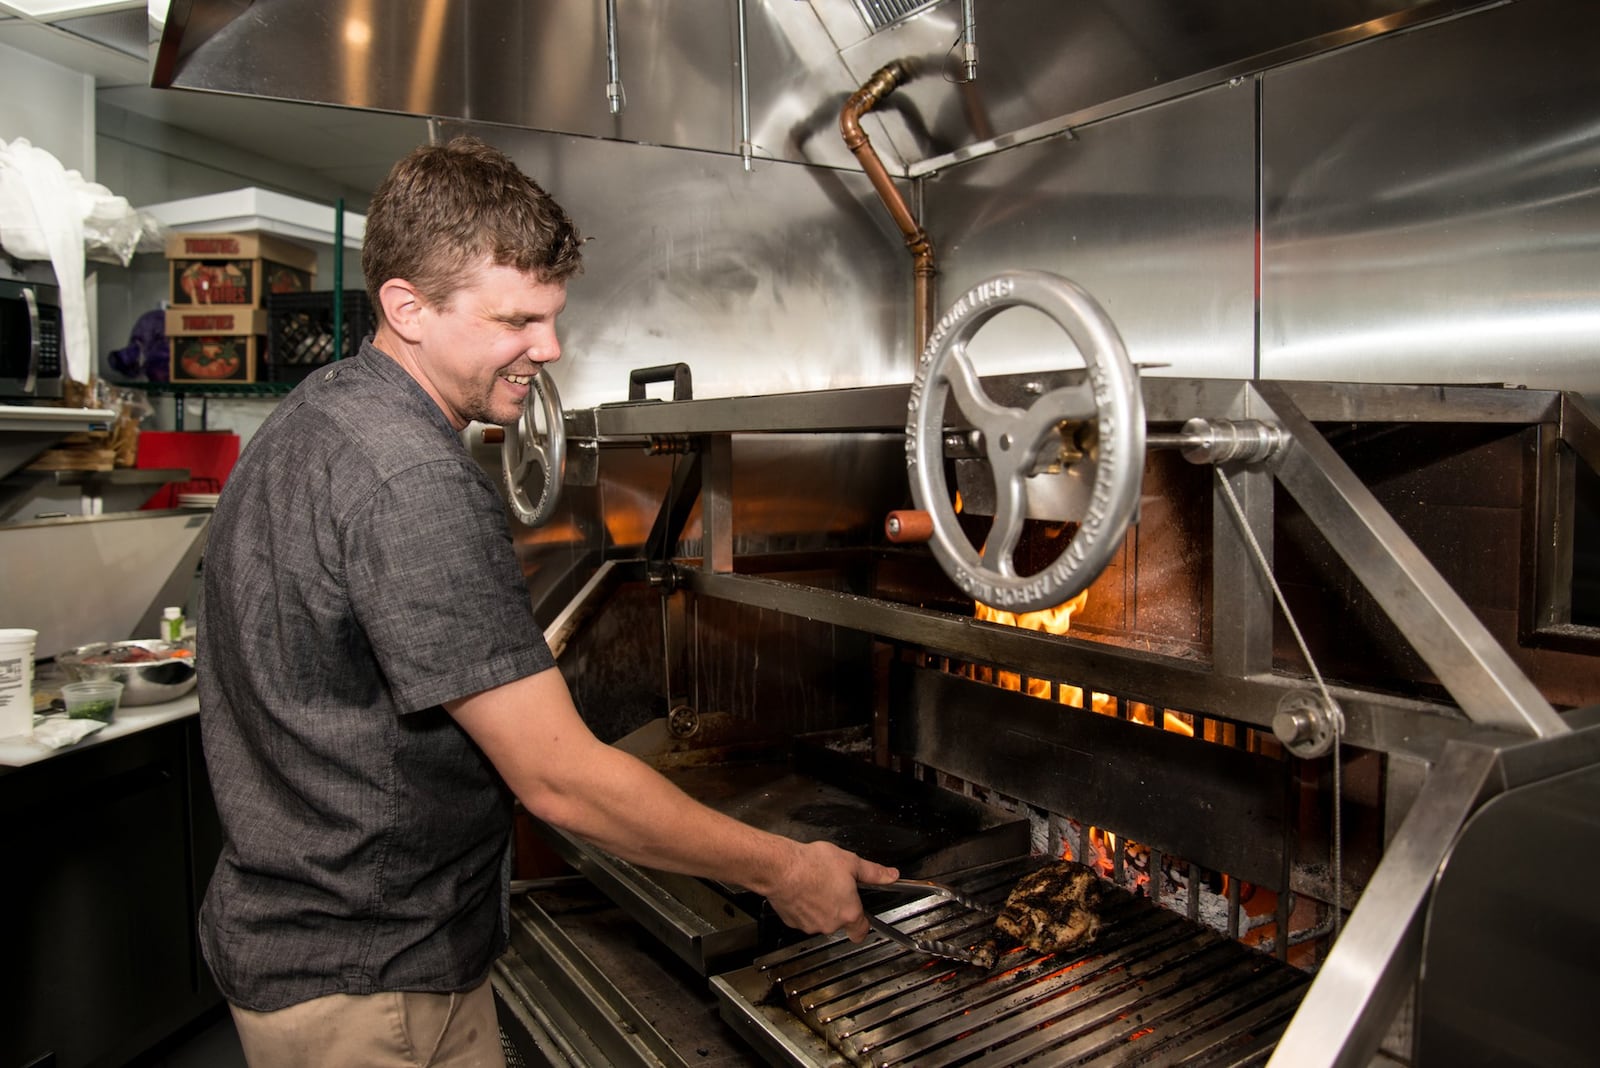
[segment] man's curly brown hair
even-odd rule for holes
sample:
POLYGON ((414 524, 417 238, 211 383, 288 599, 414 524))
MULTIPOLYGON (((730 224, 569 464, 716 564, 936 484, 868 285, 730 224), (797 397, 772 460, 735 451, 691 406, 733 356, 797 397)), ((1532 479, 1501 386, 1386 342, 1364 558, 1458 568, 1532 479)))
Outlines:
POLYGON ((379 290, 387 280, 399 278, 410 282, 430 304, 445 306, 487 255, 491 263, 533 274, 544 283, 564 281, 582 270, 580 234, 560 205, 501 151, 472 136, 457 136, 445 144, 421 146, 399 161, 375 192, 368 210, 361 263, 375 313, 382 318, 379 290))

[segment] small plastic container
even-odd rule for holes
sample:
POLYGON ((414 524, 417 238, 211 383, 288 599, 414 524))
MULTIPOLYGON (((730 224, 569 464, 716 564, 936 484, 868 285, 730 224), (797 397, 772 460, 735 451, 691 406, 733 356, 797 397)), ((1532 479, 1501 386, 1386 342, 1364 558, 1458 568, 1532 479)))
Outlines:
POLYGON ((119 704, 124 684, 114 680, 97 679, 67 683, 61 686, 61 697, 66 707, 67 717, 75 719, 91 719, 106 723, 113 720, 119 704))

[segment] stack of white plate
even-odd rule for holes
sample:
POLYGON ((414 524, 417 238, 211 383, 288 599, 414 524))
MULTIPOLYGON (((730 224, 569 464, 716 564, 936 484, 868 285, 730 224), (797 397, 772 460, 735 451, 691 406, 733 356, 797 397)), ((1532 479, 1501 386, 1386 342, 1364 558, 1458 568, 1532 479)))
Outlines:
POLYGON ((178 498, 179 507, 190 508, 203 508, 210 509, 215 508, 220 494, 216 493, 179 493, 178 498))

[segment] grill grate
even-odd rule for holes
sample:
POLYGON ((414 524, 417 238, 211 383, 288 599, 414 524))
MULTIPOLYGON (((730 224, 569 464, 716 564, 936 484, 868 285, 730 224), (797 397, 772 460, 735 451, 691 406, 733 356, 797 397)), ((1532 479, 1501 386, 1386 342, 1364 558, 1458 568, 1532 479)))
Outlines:
MULTIPOLYGON (((1004 1066, 1043 1056, 1050 1065, 1251 1063, 1269 1052, 1299 1004, 1309 976, 1116 887, 1107 887, 1101 935, 1086 952, 1045 956, 1022 947, 1004 956, 991 973, 929 958, 875 937, 860 944, 814 938, 756 961, 780 1001, 835 1051, 857 1066, 1004 1066)), ((882 914, 908 933, 971 946, 989 934, 989 918, 935 899, 923 899, 882 914)), ((1027 866, 1010 865, 964 883, 961 888, 997 907, 1027 866)))
POLYGON ((875 33, 936 5, 939 0, 855 0, 855 5, 869 28, 875 33))

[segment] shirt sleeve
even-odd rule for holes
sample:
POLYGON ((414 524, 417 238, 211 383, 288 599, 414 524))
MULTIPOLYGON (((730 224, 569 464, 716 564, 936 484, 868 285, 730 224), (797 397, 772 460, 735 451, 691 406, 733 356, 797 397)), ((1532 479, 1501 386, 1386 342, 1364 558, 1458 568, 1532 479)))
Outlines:
POLYGON ((401 712, 413 712, 501 685, 554 666, 554 659, 534 619, 526 585, 514 552, 501 501, 490 485, 462 462, 436 461, 413 466, 385 481, 367 504, 354 513, 343 534, 347 587, 352 607, 401 712))

